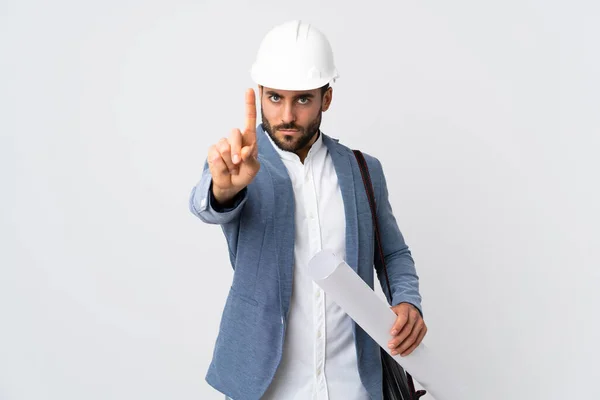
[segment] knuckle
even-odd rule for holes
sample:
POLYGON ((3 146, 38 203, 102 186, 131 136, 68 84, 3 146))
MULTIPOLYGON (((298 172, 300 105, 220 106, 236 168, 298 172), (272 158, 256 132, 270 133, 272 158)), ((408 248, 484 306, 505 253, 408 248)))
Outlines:
POLYGON ((229 152, 230 150, 230 146, 228 142, 226 141, 222 143, 220 143, 219 150, 221 154, 224 154, 229 152))

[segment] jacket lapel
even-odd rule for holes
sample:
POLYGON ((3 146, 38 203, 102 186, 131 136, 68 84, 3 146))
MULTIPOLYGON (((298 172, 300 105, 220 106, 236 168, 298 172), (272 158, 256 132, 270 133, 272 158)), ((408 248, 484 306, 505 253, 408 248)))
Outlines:
MULTIPOLYGON (((355 186, 355 172, 353 167, 353 163, 355 158, 354 154, 345 147, 338 144, 338 140, 323 134, 323 140, 329 151, 337 174, 338 180, 342 195, 345 212, 346 226, 346 262, 358 275, 359 247, 359 235, 357 205, 355 186)), ((362 357, 363 349, 362 345, 357 339, 357 330, 358 326, 353 320, 352 328, 354 339, 356 343, 356 352, 359 363, 362 357)))
POLYGON ((295 230, 295 204, 293 188, 288 172, 279 155, 270 142, 260 124, 256 132, 259 149, 258 156, 261 166, 270 177, 272 184, 272 190, 270 194, 265 187, 265 198, 269 199, 269 206, 272 210, 277 257, 277 271, 279 275, 279 286, 282 309, 282 316, 287 316, 290 304, 290 295, 292 291, 293 277, 295 230))
POLYGON ((352 164, 353 153, 347 150, 336 142, 337 140, 323 134, 323 141, 328 149, 334 165, 342 195, 345 212, 346 224, 346 261, 353 270, 357 272, 358 264, 358 224, 355 182, 352 164))

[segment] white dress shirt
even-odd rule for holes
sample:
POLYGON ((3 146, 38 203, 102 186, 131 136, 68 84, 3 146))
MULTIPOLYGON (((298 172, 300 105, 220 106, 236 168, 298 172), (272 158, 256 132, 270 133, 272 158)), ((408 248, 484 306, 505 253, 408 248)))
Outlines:
POLYGON ((281 150, 269 139, 279 154, 291 178, 295 199, 295 234, 293 286, 282 359, 274 378, 262 399, 271 400, 368 400, 369 396, 361 382, 358 372, 356 350, 350 317, 338 306, 303 272, 303 267, 319 251, 327 247, 345 259, 345 231, 346 227, 343 201, 335 169, 327 148, 323 143, 322 136, 321 132, 303 162, 295 153, 281 150))

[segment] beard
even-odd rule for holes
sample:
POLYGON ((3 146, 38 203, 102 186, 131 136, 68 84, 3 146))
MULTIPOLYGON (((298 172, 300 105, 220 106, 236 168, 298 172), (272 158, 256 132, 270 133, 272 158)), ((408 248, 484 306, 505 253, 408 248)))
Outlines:
POLYGON ((272 126, 265 117, 263 112, 261 109, 261 118, 264 129, 278 147, 282 150, 296 153, 307 146, 315 135, 319 130, 322 117, 322 111, 320 111, 318 115, 306 128, 295 124, 294 122, 272 126), (297 130, 299 134, 291 135, 284 134, 282 139, 277 138, 274 134, 274 132, 283 129, 297 130))

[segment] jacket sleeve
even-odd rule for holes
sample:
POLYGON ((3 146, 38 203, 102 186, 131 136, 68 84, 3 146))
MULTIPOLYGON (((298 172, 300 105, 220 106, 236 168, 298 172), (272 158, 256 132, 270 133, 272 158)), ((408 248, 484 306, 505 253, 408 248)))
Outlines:
POLYGON ((372 179, 374 184, 378 183, 375 189, 376 201, 376 212, 380 229, 382 248, 386 264, 392 292, 391 301, 387 286, 385 274, 378 250, 375 247, 375 268, 383 290, 392 306, 402 303, 409 303, 415 306, 423 316, 419 289, 419 280, 411 253, 398 226, 390 204, 386 180, 380 161, 373 157, 372 179))
POLYGON ((247 200, 247 188, 245 188, 236 195, 233 206, 229 208, 222 208, 218 207, 212 193, 212 177, 207 162, 205 162, 204 169, 200 180, 192 190, 189 199, 189 207, 190 211, 204 222, 211 224, 227 224, 233 221, 239 217, 244 205, 247 200))

